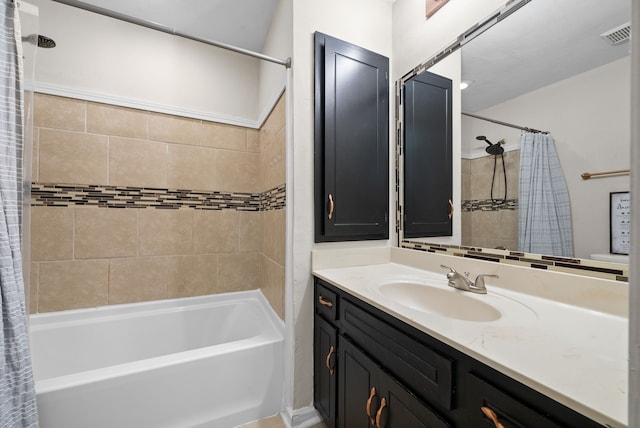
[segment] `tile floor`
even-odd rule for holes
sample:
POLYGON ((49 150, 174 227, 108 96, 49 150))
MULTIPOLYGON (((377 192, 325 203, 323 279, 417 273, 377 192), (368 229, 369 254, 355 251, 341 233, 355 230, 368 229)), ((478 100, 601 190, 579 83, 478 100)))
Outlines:
MULTIPOLYGON (((277 415, 272 417, 264 419, 244 425, 237 428, 285 428, 285 426, 280 416, 281 415, 277 415)), ((327 426, 323 423, 318 423, 310 428, 327 428, 327 426)))

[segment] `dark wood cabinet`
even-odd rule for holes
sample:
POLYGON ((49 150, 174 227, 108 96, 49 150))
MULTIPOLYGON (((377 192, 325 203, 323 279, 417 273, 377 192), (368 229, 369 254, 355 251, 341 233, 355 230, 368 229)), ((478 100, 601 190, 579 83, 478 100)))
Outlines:
POLYGON ((314 113, 315 203, 315 242, 381 239, 388 239, 389 229, 389 143, 389 86, 388 79, 389 59, 383 56, 321 33, 315 33, 315 109, 314 113))
POLYGON ((321 280, 315 279, 315 307, 314 404, 329 427, 348 428, 490 428, 498 426, 496 420, 505 428, 603 428, 599 424, 484 364, 345 292, 321 280), (329 367, 334 367, 333 374, 329 374, 329 367))
POLYGON ((404 106, 403 129, 404 134, 403 163, 404 167, 403 236, 407 238, 445 236, 451 236, 453 211, 452 190, 452 80, 426 71, 407 81, 402 89, 402 101, 404 106))

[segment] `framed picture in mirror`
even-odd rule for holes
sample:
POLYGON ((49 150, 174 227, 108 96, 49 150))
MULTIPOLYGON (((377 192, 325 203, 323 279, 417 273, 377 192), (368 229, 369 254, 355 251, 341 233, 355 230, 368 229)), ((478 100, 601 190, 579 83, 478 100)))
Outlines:
POLYGON ((628 255, 630 248, 630 192, 610 192, 610 252, 613 254, 619 254, 628 255))
POLYGON ((426 0, 426 17, 428 18, 430 17, 437 12, 440 8, 450 0, 426 0))

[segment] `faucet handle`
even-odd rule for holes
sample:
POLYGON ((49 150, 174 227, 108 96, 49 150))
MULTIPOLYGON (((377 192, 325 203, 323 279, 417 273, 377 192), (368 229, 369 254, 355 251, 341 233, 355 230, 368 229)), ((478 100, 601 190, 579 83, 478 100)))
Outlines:
POLYGON ((451 271, 448 273, 456 273, 456 270, 454 268, 447 266, 441 264, 440 266, 443 268, 449 269, 451 271))
POLYGON ((499 278, 499 276, 494 274, 481 274, 476 277, 475 283, 474 281, 474 286, 480 288, 486 288, 484 278, 489 277, 499 278))

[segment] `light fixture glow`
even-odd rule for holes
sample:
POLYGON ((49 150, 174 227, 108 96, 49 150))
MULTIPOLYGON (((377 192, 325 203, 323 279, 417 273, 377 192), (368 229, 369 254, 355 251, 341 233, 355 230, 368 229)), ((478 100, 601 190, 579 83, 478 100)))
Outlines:
POLYGON ((469 81, 461 81, 460 84, 460 90, 464 90, 468 88, 471 82, 469 81))

